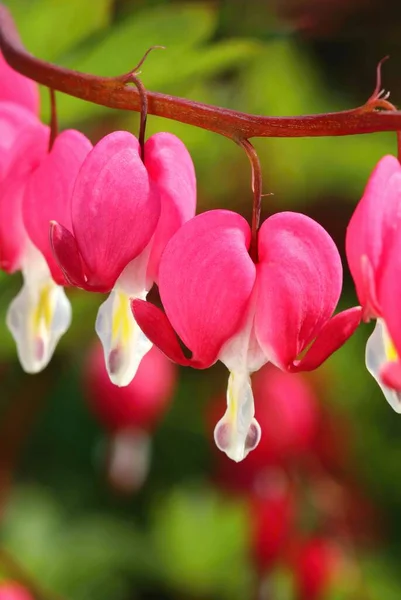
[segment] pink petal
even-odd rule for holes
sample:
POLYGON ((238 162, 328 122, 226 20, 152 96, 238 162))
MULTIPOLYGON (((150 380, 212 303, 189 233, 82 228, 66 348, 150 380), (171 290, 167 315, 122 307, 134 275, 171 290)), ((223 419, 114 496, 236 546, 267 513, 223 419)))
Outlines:
POLYGON ((73 231, 76 238, 80 253, 87 267, 88 284, 106 291, 111 289, 119 275, 128 263, 141 253, 150 240, 155 230, 160 213, 160 200, 157 191, 151 183, 145 167, 140 158, 138 140, 128 132, 118 131, 107 136, 98 143, 89 154, 83 164, 77 178, 72 198, 72 213, 73 231))
POLYGON ((236 333, 248 304, 255 280, 255 267, 248 253, 250 238, 250 229, 246 221, 239 215, 233 212, 224 210, 213 210, 199 215, 182 226, 166 246, 160 265, 159 276, 159 286, 160 294, 168 319, 184 343, 192 352, 195 361, 211 364, 216 360, 221 346, 236 333))
POLYGON ((401 312, 400 308, 401 288, 401 235, 399 234, 394 239, 391 249, 389 250, 384 269, 378 295, 382 311, 382 317, 384 321, 391 339, 399 356, 401 356, 401 312))
POLYGON ((1 83, 0 94, 0 101, 6 101, 15 103, 20 105, 27 109, 34 114, 38 114, 39 110, 39 91, 37 83, 20 74, 12 69, 7 63, 0 52, 0 79, 1 83))
POLYGON ((31 126, 37 126, 39 122, 36 116, 21 105, 10 102, 0 102, 0 181, 5 176, 8 165, 12 157, 10 150, 14 143, 25 129, 31 126))
POLYGON ((55 221, 50 222, 50 244, 56 261, 60 269, 64 276, 66 282, 77 287, 86 288, 85 269, 74 236, 66 228, 55 221))
POLYGON ((143 300, 135 299, 131 304, 134 317, 140 327, 147 338, 165 354, 169 358, 176 363, 185 366, 191 366, 191 360, 186 358, 179 343, 177 336, 165 313, 150 303, 143 300))
POLYGON ((25 190, 23 205, 23 215, 25 228, 31 240, 45 257, 54 280, 61 285, 65 282, 64 276, 51 250, 49 238, 49 223, 53 220, 63 223, 66 229, 72 230, 71 213, 71 201, 73 189, 80 167, 92 147, 88 139, 78 131, 72 130, 66 130, 58 135, 50 152, 30 177, 25 190))
POLYGON ((157 281, 157 277, 161 255, 167 243, 172 236, 185 222, 194 217, 196 208, 196 178, 193 163, 189 153, 184 144, 175 136, 169 133, 156 133, 145 144, 145 164, 151 180, 155 183, 160 194, 161 204, 161 212, 152 246, 148 269, 148 277, 150 281, 157 281))
POLYGON ((380 316, 380 308, 377 304, 377 289, 379 285, 386 253, 392 242, 393 237, 401 218, 401 165, 394 156, 387 155, 380 160, 370 177, 362 198, 357 206, 348 226, 346 237, 346 252, 349 265, 356 287, 357 294, 360 302, 365 308, 366 318, 373 316, 380 316), (365 271, 368 264, 370 273, 365 271))
POLYGON ((0 268, 10 273, 20 268, 27 234, 23 225, 22 212, 22 201, 26 183, 30 175, 39 165, 46 155, 48 149, 49 129, 42 124, 35 127, 29 127, 16 141, 10 150, 11 156, 7 174, 0 185, 0 268))
POLYGON ((255 321, 256 335, 262 348, 275 365, 286 370, 297 357, 314 339, 320 332, 334 311, 341 292, 342 280, 342 268, 337 248, 328 233, 317 223, 305 215, 295 213, 286 212, 273 215, 263 223, 259 233, 259 253, 260 263, 257 276, 258 294, 255 321))
POLYGON ((354 307, 337 314, 325 324, 305 356, 290 366, 290 371, 310 371, 315 369, 321 365, 327 358, 343 345, 346 341, 355 331, 361 321, 362 311, 362 307, 354 307))

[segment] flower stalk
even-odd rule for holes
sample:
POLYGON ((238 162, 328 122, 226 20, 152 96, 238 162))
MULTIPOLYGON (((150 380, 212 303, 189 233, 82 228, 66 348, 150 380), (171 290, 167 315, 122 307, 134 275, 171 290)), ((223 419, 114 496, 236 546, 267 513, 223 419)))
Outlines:
MULTIPOLYGON (((166 118, 202 128, 225 136, 237 141, 257 137, 305 137, 342 136, 401 130, 401 111, 383 110, 383 100, 379 98, 375 101, 371 99, 362 106, 349 110, 337 112, 311 115, 276 117, 254 115, 155 92, 147 92, 148 114, 166 118)), ((131 86, 121 86, 122 76, 112 77, 100 77, 67 69, 39 59, 31 55, 23 45, 10 13, 5 6, 0 4, 0 48, 6 60, 13 69, 43 85, 90 102, 112 108, 130 110, 140 112, 142 105, 140 93, 131 86)))

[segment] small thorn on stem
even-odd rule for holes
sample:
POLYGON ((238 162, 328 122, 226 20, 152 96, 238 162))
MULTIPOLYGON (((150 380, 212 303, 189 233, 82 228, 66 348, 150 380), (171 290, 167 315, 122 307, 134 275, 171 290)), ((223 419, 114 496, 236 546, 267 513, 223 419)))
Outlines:
POLYGON ((49 88, 50 98, 50 107, 51 111, 50 118, 50 128, 49 149, 49 153, 53 146, 55 140, 58 134, 58 124, 57 111, 55 91, 53 88, 49 88))

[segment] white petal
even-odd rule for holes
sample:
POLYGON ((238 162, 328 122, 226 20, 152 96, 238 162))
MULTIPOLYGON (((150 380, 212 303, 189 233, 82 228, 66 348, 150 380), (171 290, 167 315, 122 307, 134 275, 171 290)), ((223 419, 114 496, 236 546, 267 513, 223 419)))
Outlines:
POLYGON ((380 319, 378 319, 374 330, 368 340, 366 347, 366 352, 365 356, 367 369, 375 379, 379 385, 386 399, 390 405, 397 413, 401 413, 401 393, 388 387, 382 383, 380 376, 380 372, 385 363, 392 359, 388 349, 391 348, 391 342, 384 322, 380 319))
POLYGON ((217 424, 214 433, 215 443, 220 450, 226 453, 228 457, 237 462, 242 461, 247 455, 252 450, 258 445, 261 435, 261 429, 254 417, 254 400, 252 391, 250 378, 248 373, 241 373, 231 372, 229 378, 227 392, 227 409, 223 417, 217 424))
MULTIPOLYGON (((136 322, 132 313, 131 306, 132 297, 117 288, 112 291, 107 299, 99 308, 95 328, 103 346, 106 366, 110 379, 115 385, 126 386, 131 382, 135 375, 142 359, 153 345, 143 333, 136 322)), ((142 299, 146 299, 146 291, 140 296, 135 297, 142 299)))
POLYGON ((129 430, 116 433, 111 440, 109 448, 108 465, 108 477, 113 486, 119 491, 127 493, 131 493, 140 489, 145 481, 149 471, 150 460, 151 456, 151 443, 149 435, 145 432, 138 430, 129 430))
POLYGON ((63 287, 57 285, 51 277, 45 260, 39 252, 32 248, 24 264, 23 273, 24 282, 20 291, 8 308, 6 319, 6 323, 16 343, 18 356, 23 369, 29 373, 37 373, 47 366, 61 337, 67 330, 71 323, 72 312, 70 303, 65 294, 63 287))

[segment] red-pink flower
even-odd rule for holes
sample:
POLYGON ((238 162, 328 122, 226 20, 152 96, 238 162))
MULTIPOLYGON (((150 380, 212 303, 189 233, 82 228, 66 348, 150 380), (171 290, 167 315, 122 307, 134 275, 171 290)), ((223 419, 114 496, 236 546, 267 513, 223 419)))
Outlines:
POLYGON ((29 591, 17 582, 10 581, 6 581, 0 584, 0 600, 33 600, 33 597, 29 591))
POLYGON ((389 155, 382 158, 375 168, 369 180, 362 198, 357 206, 349 224, 346 237, 346 249, 349 266, 354 280, 358 297, 363 308, 363 320, 377 319, 376 326, 368 341, 366 349, 366 364, 369 371, 378 382, 387 400, 395 411, 401 413, 401 365, 399 359, 401 348, 401 314, 399 308, 401 277, 401 238, 400 234, 401 216, 401 165, 395 157, 389 155))
POLYGON ((65 131, 58 136, 50 152, 48 148, 49 140, 49 129, 41 124, 22 133, 11 149, 12 157, 6 174, 0 186, 0 259, 2 269, 11 272, 21 269, 24 280, 22 289, 10 305, 7 315, 7 324, 16 342, 20 362, 27 372, 38 372, 47 365, 60 338, 69 327, 71 320, 71 308, 62 286, 65 281, 53 258, 48 234, 50 218, 69 214, 72 189, 77 173, 84 158, 91 148, 90 142, 77 131, 65 131))
POLYGON ((297 596, 297 600, 320 600, 327 597, 327 595, 339 574, 341 567, 344 562, 343 554, 339 546, 334 542, 329 539, 321 537, 313 537, 302 541, 299 545, 295 558, 294 570, 297 596))
POLYGON ((61 336, 69 326, 71 319, 71 309, 63 289, 55 283, 64 283, 64 278, 55 264, 51 251, 48 233, 50 219, 70 214, 70 202, 73 185, 80 165, 91 147, 89 141, 78 132, 67 131, 60 134, 49 153, 49 128, 41 123, 37 117, 39 96, 36 83, 14 72, 0 56, 0 74, 2 85, 0 98, 0 267, 10 274, 21 269, 24 281, 22 289, 11 303, 7 312, 7 324, 16 342, 20 361, 26 372, 38 372, 47 365, 61 336))
POLYGON ((88 155, 77 177, 72 199, 72 222, 52 223, 51 237, 54 253, 65 276, 71 284, 89 290, 112 293, 99 309, 96 330, 103 344, 107 368, 111 380, 118 385, 128 385, 132 379, 142 358, 151 347, 151 342, 144 336, 134 320, 130 307, 130 298, 144 299, 157 277, 160 256, 168 240, 185 221, 192 217, 195 211, 196 191, 194 168, 186 148, 179 139, 169 133, 160 133, 151 137, 145 144, 145 164, 141 160, 139 143, 133 135, 123 131, 110 134, 101 140, 88 155))
POLYGON ((251 550, 253 561, 261 574, 271 569, 278 561, 283 559, 288 544, 294 532, 296 517, 296 498, 283 474, 281 478, 273 479, 264 486, 263 493, 259 495, 254 494, 248 498, 248 505, 250 524, 251 550))
POLYGON ((260 428, 254 417, 254 404, 249 374, 268 362, 290 372, 315 369, 350 336, 360 321, 360 308, 354 308, 332 316, 341 292, 342 270, 340 258, 334 242, 320 225, 306 216, 290 212, 275 214, 264 222, 260 229, 258 242, 259 262, 255 265, 249 255, 250 227, 239 214, 224 210, 215 210, 201 214, 184 225, 168 243, 162 257, 159 272, 159 290, 166 314, 150 304, 137 300, 133 302, 134 314, 145 334, 171 358, 180 364, 206 368, 219 359, 229 368, 230 374, 227 396, 227 411, 215 428, 215 440, 219 448, 236 461, 242 460, 259 442, 260 428), (177 339, 175 331, 192 353, 192 358, 186 358, 177 339))
POLYGON ((150 436, 168 408, 174 392, 177 376, 176 366, 154 346, 143 359, 132 382, 124 387, 118 387, 111 382, 106 369, 101 344, 96 344, 88 357, 88 361, 84 372, 86 394, 91 410, 110 434, 111 446, 109 470, 114 483, 121 487, 133 489, 139 487, 147 473, 150 455, 150 436))

